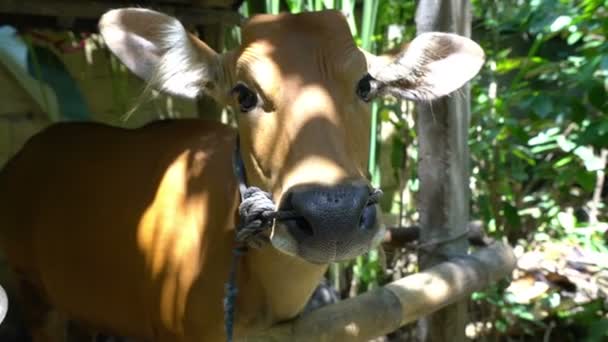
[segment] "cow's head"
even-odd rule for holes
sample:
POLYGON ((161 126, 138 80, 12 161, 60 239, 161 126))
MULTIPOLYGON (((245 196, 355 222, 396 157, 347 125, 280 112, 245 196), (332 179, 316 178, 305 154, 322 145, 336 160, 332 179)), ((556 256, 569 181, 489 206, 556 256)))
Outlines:
POLYGON ((166 92, 192 98, 204 93, 211 96, 224 105, 230 105, 237 111, 242 153, 249 182, 271 192, 281 209, 298 211, 302 218, 276 223, 272 236, 273 245, 282 251, 316 263, 323 263, 350 258, 365 252, 381 239, 378 208, 368 202, 371 189, 366 177, 370 128, 370 99, 379 94, 391 94, 401 98, 420 100, 430 100, 447 94, 459 88, 477 73, 483 61, 483 53, 480 47, 468 39, 451 34, 433 33, 421 35, 394 58, 376 57, 357 48, 342 13, 334 11, 298 14, 262 15, 252 18, 242 27, 242 45, 237 49, 220 54, 186 31, 179 21, 166 15, 145 9, 123 9, 107 12, 100 22, 100 29, 110 49, 136 74, 166 92))

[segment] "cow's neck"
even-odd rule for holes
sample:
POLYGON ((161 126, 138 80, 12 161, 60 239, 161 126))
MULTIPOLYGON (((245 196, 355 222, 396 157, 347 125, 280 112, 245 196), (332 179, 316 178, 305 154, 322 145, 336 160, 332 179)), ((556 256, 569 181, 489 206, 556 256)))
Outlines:
POLYGON ((239 292, 245 300, 252 301, 248 307, 252 308, 257 307, 257 312, 251 312, 257 317, 252 317, 250 324, 263 328, 274 323, 295 317, 303 309, 327 268, 327 265, 317 265, 306 262, 301 259, 283 254, 269 244, 261 249, 250 249, 245 256, 244 262, 245 266, 245 273, 239 285, 239 292))
MULTIPOLYGON (((252 328, 265 328, 274 323, 295 317, 303 309, 327 268, 327 265, 317 265, 309 263, 300 258, 294 257, 280 252, 269 243, 260 249, 249 248, 241 264, 244 269, 239 274, 238 286, 240 299, 237 300, 241 307, 249 308, 250 312, 242 312, 237 308, 241 315, 241 323, 252 328)), ((254 175, 249 179, 244 175, 244 165, 237 137, 237 146, 235 150, 233 167, 238 181, 243 188, 249 180, 254 185, 264 189, 263 181, 254 175)))

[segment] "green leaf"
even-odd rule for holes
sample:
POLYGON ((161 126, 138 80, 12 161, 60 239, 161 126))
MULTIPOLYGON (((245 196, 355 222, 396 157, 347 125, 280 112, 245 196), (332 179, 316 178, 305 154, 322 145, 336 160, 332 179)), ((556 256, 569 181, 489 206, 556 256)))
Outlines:
POLYGON ((559 293, 555 292, 550 294, 546 297, 546 299, 547 303, 550 308, 554 309, 559 307, 562 301, 561 302, 561 297, 559 293))
POLYGON ((569 152, 576 148, 576 144, 563 135, 558 135, 556 141, 558 146, 565 152, 569 152))
POLYGON ((368 253, 368 261, 371 262, 377 262, 378 260, 378 252, 375 248, 368 253))
POLYGON ((601 341, 605 341, 608 334, 608 319, 602 318, 592 323, 589 328, 589 335, 586 341, 590 342, 601 341))
POLYGON ((589 171, 595 171, 604 169, 605 166, 602 159, 598 156, 594 154, 593 148, 586 146, 580 146, 574 150, 574 154, 580 158, 584 162, 585 168, 589 171))
POLYGON ((606 90, 602 84, 597 82, 588 90, 588 97, 590 102, 598 111, 602 111, 607 108, 608 102, 608 98, 606 90))
POLYGON ((522 319, 530 321, 534 321, 535 319, 534 315, 527 308, 523 306, 516 306, 511 309, 512 313, 522 319))
POLYGON ((574 159, 572 156, 567 156, 560 159, 552 165, 556 169, 558 169, 567 165, 574 159))
POLYGON ((516 208, 509 203, 505 202, 503 204, 503 212, 506 220, 510 228, 515 228, 519 229, 521 226, 521 221, 517 208, 516 208))
POLYGON ((568 16, 562 16, 564 15, 557 17, 550 26, 550 28, 549 28, 551 32, 555 32, 559 31, 568 26, 572 22, 572 18, 568 16))
POLYGON ((593 122, 586 126, 580 134, 577 140, 577 144, 582 145, 592 145, 595 147, 608 147, 608 120, 604 119, 599 119, 593 122))
POLYGON ((552 150, 558 147, 559 146, 555 143, 549 143, 547 144, 534 146, 530 151, 534 154, 539 154, 546 151, 552 150))
POLYGON ((594 173, 590 172, 580 171, 582 172, 577 172, 574 179, 575 179, 578 184, 583 187, 583 188, 586 192, 590 192, 593 191, 595 185, 596 177, 594 173))
POLYGON ((291 13, 299 13, 302 11, 303 7, 303 0, 286 0, 288 7, 291 13))
POLYGON ((502 333, 504 333, 506 332, 508 327, 507 323, 503 320, 498 320, 495 322, 495 326, 498 331, 502 333))
POLYGON ((564 212, 560 212, 557 216, 558 221, 562 227, 563 228, 568 232, 573 231, 576 226, 576 219, 572 213, 564 212))
POLYGON ((580 31, 576 31, 574 32, 568 36, 567 41, 568 45, 572 45, 576 43, 583 37, 583 33, 580 31))
POLYGON ((391 165, 395 172, 399 173, 402 167, 404 161, 406 148, 405 144, 401 137, 395 137, 392 139, 391 154, 391 165))
POLYGON ((518 146, 511 150, 511 151, 513 155, 520 159, 525 161, 528 165, 535 166, 536 162, 529 151, 524 147, 520 146, 518 146))
POLYGON ((547 130, 543 132, 541 132, 536 136, 532 138, 528 141, 528 145, 533 146, 537 145, 546 144, 550 142, 554 142, 557 138, 557 134, 559 133, 560 129, 559 127, 555 127, 547 130))
POLYGON ((473 294, 472 292, 471 299, 474 301, 479 301, 485 299, 487 296, 488 295, 484 292, 474 292, 473 294))
POLYGON ((324 5, 326 9, 335 9, 335 0, 323 0, 324 5))
POLYGON ((498 61, 496 65, 496 71, 499 73, 506 73, 512 70, 520 68, 520 67, 524 58, 508 58, 510 59, 506 59, 498 61))

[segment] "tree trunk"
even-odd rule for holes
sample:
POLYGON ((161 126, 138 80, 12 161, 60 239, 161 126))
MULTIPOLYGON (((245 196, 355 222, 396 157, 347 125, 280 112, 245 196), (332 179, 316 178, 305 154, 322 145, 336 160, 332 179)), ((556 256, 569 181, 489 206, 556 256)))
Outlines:
MULTIPOLYGON (((425 270, 451 257, 463 255, 467 252, 466 230, 469 219, 469 153, 467 141, 470 111, 469 102, 469 89, 468 85, 450 96, 430 103, 418 105, 419 167, 420 182, 419 207, 421 232, 420 241, 426 248, 420 249, 419 255, 420 269, 425 270), (443 244, 433 242, 448 241, 443 244)), ((453 32, 465 36, 470 36, 471 14, 470 2, 466 0, 420 0, 417 7, 416 24, 418 34, 431 31, 453 32)), ((467 320, 467 297, 439 311, 420 320, 418 324, 418 336, 421 341, 465 341, 464 333, 467 320)))

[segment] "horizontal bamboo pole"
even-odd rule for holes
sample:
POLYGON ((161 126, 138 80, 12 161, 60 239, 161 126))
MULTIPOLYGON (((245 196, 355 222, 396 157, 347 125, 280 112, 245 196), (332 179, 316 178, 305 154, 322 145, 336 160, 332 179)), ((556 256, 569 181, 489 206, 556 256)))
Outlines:
POLYGON ((477 291, 506 276, 510 275, 515 266, 516 259, 510 247, 502 243, 495 243, 466 256, 455 258, 437 265, 422 272, 408 276, 375 290, 311 312, 291 321, 277 325, 259 334, 242 340, 250 342, 265 341, 315 342, 328 341, 366 341, 393 331, 407 323, 414 321, 477 291))

